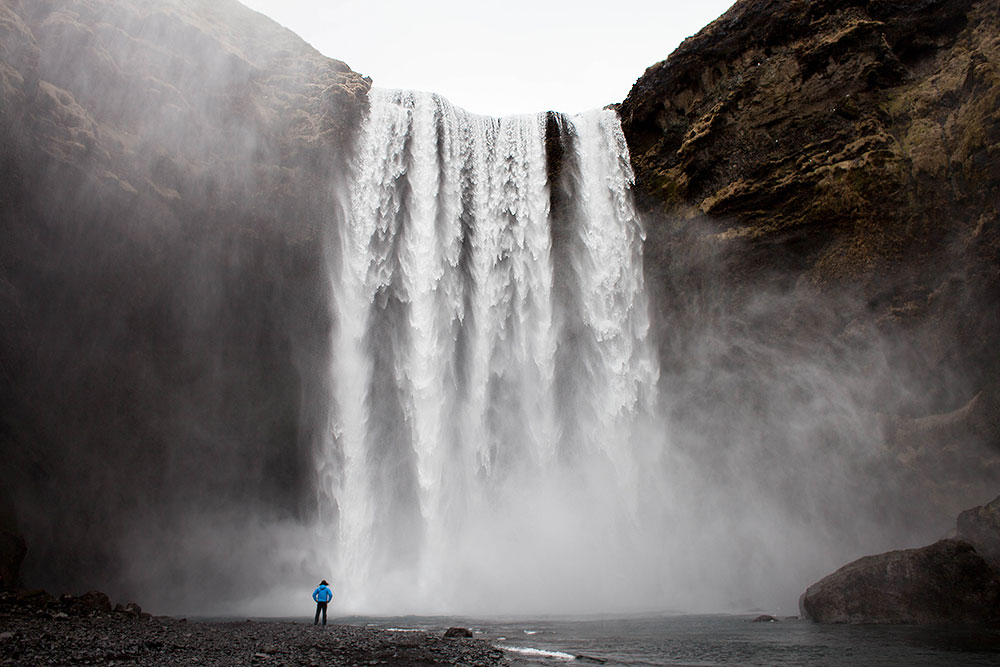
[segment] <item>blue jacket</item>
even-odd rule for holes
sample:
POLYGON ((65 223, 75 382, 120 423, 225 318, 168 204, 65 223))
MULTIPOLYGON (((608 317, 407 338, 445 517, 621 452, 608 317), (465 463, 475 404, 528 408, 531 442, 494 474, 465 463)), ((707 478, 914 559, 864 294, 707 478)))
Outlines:
POLYGON ((328 602, 332 600, 333 594, 331 589, 325 585, 321 585, 315 589, 312 596, 315 602, 328 602))

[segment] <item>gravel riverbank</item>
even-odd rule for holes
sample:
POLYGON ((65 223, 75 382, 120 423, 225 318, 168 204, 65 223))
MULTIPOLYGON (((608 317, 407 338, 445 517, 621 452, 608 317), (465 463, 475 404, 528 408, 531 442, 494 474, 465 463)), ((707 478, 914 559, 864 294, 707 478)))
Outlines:
POLYGON ((419 632, 396 633, 372 628, 331 625, 325 627, 284 621, 211 622, 149 616, 134 605, 111 607, 106 597, 98 593, 56 599, 41 592, 0 595, 0 665, 116 665, 147 666, 178 665, 364 666, 383 665, 412 666, 463 665, 470 667, 491 667, 508 664, 502 652, 481 639, 447 639, 438 634, 419 632))

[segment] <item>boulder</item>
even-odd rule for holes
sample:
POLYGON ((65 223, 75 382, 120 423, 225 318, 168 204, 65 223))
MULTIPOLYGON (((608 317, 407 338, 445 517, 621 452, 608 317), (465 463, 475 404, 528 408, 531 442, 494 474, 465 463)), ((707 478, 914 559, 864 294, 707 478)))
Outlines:
POLYGON ((957 538, 972 543, 976 551, 1000 574, 1000 496, 985 505, 964 511, 957 518, 957 538))
POLYGON ((130 602, 126 604, 119 603, 115 605, 114 610, 116 613, 120 613, 135 617, 139 617, 143 614, 141 607, 136 603, 130 602))
POLYGON ((46 609, 53 606, 56 602, 56 599, 46 591, 41 589, 32 589, 18 592, 14 598, 14 603, 19 606, 35 609, 46 609))
POLYGON ((1000 576, 970 543, 959 540, 947 539, 923 548, 897 551, 862 558, 838 570, 807 589, 799 601, 802 616, 817 622, 830 623, 915 624, 950 623, 985 623, 1000 620, 1000 576))
POLYGON ((112 606, 109 598, 105 593, 98 591, 89 591, 75 599, 75 606, 79 608, 81 614, 88 615, 95 615, 112 612, 112 606))
POLYGON ((467 628, 459 627, 451 627, 445 632, 444 636, 447 638, 473 638, 473 632, 467 628))

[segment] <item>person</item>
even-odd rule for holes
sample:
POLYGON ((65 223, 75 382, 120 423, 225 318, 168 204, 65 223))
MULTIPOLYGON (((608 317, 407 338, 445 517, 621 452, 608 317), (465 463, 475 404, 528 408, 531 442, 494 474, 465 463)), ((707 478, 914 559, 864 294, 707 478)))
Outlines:
POLYGON ((324 578, 312 594, 313 600, 317 603, 317 607, 314 620, 314 625, 319 624, 320 615, 322 612, 322 623, 325 627, 327 623, 327 605, 332 600, 333 594, 328 582, 324 578))

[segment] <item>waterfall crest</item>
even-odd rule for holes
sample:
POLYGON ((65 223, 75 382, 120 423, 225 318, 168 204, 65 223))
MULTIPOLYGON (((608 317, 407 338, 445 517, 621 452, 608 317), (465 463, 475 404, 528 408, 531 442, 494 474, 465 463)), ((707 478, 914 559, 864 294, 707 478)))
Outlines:
POLYGON ((623 574, 645 550, 634 548, 644 531, 642 515, 663 447, 645 426, 652 412, 658 370, 651 344, 641 256, 642 227, 631 202, 632 175, 624 138, 613 111, 493 118, 469 114, 434 95, 375 89, 359 145, 348 218, 330 257, 333 308, 337 324, 332 345, 330 436, 320 467, 326 528, 337 533, 331 556, 346 606, 370 612, 399 612, 608 609, 632 591, 622 589, 623 574))

